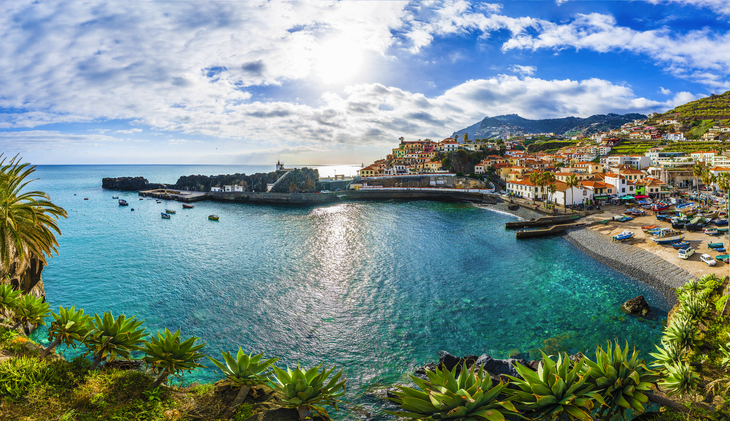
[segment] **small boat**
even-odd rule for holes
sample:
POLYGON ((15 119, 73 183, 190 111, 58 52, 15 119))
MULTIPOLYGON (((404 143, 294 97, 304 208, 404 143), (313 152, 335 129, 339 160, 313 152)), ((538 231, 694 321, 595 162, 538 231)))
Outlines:
POLYGON ((690 244, 689 242, 685 240, 680 240, 682 241, 676 241, 671 243, 671 246, 676 249, 680 249, 685 248, 690 246, 690 244))
POLYGON ((210 220, 217 221, 219 220, 219 216, 217 215, 209 215, 208 218, 210 220))
POLYGON ((157 200, 156 203, 163 203, 159 200, 157 200))
POLYGON ((164 211, 168 214, 175 214, 176 212, 175 210, 167 209, 164 211))
POLYGON ((727 217, 727 213, 726 211, 722 211, 720 212, 719 212, 718 216, 721 217, 727 217))
POLYGON ((171 216, 169 214, 165 213, 161 213, 162 220, 163 219, 171 219, 171 216))
POLYGON ((640 228, 644 231, 652 230, 658 228, 656 225, 646 225, 648 226, 643 226, 640 228))
POLYGON ((664 203, 657 203, 651 206, 652 211, 658 212, 667 210, 669 207, 669 205, 664 203))
POLYGON ((715 228, 704 228, 703 230, 704 234, 714 236, 719 234, 718 230, 715 228))
POLYGON ((144 198, 139 198, 139 200, 144 200, 144 198))
POLYGON ((703 227, 702 225, 696 224, 687 224, 683 227, 688 231, 701 231, 703 227))
POLYGON ((123 199, 119 199, 118 204, 121 206, 128 206, 128 205, 127 201, 123 199))
POLYGON ((716 226, 726 226, 728 225, 728 221, 727 219, 723 219, 717 218, 719 219, 714 219, 713 222, 716 226))
POLYGON ((615 219, 619 222, 625 222, 633 220, 634 219, 630 216, 626 216, 624 215, 617 219, 615 219))
POLYGON ((717 242, 719 243, 709 243, 708 246, 707 244, 708 248, 713 249, 725 247, 723 246, 725 245, 721 242, 717 242))
POLYGON ((634 209, 631 214, 631 215, 636 216, 644 216, 646 215, 646 211, 642 209, 634 209))
POLYGON ((684 240, 684 234, 668 228, 664 228, 650 238, 654 241, 659 244, 670 244, 679 241, 684 240))
POLYGON ((115 195, 116 196, 112 196, 113 199, 119 199, 119 197, 115 195))
POLYGON ((661 221, 665 221, 671 218, 670 217, 670 216, 666 214, 657 214, 656 217, 657 220, 661 221))
POLYGON ((195 207, 193 205, 183 204, 182 207, 184 209, 191 209, 195 207))
POLYGON ((634 236, 634 232, 633 232, 625 230, 623 232, 613 237, 614 242, 615 241, 623 241, 628 239, 634 236))
POLYGON ((727 233, 728 231, 728 227, 724 227, 726 228, 717 228, 717 231, 720 233, 727 233))
POLYGON ((717 260, 719 260, 725 263, 726 263, 730 262, 730 255, 726 254, 722 254, 724 255, 719 255, 714 258, 717 260))
POLYGON ((84 198, 83 200, 90 200, 88 198, 84 198))
POLYGON ((718 248, 714 249, 713 250, 717 252, 724 253, 726 252, 726 250, 723 246, 722 248, 718 248))
POLYGON ((685 224, 683 223, 677 223, 673 222, 671 226, 672 226, 673 229, 677 230, 681 229, 685 227, 685 224))

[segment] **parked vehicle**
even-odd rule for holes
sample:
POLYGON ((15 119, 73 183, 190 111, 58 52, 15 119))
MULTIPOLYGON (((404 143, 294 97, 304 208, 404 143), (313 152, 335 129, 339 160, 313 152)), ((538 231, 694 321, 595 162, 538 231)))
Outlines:
POLYGON ((686 247, 688 248, 679 249, 678 252, 678 257, 682 259, 688 259, 695 253, 695 249, 691 247, 686 247))
POLYGON ((703 254, 700 256, 700 260, 705 263, 709 266, 715 266, 717 262, 709 255, 707 254, 703 254))

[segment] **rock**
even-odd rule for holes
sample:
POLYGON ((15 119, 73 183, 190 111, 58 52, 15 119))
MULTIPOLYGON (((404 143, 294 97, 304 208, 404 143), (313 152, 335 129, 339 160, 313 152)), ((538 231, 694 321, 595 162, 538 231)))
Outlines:
POLYGON ((139 369, 142 365, 142 360, 113 360, 115 361, 108 362, 104 364, 104 368, 111 368, 119 370, 134 370, 139 369))
POLYGON ((527 363, 527 367, 534 371, 537 371, 540 365, 541 361, 537 360, 532 360, 527 363))
POLYGON ((465 356, 461 358, 453 356, 453 355, 446 351, 439 351, 439 367, 442 369, 446 369, 450 371, 455 367, 457 367, 456 373, 460 372, 462 366, 465 362, 468 369, 477 361, 478 357, 473 355, 469 356, 465 356))
POLYGON ((494 359, 488 355, 484 354, 479 357, 475 363, 475 367, 482 367, 491 375, 497 376, 506 375, 522 378, 514 367, 514 363, 516 362, 524 366, 528 364, 524 359, 494 359))
POLYGON ((650 312, 650 308, 648 304, 645 300, 643 296, 638 296, 627 301, 622 305, 622 309, 630 314, 634 315, 645 316, 650 312))

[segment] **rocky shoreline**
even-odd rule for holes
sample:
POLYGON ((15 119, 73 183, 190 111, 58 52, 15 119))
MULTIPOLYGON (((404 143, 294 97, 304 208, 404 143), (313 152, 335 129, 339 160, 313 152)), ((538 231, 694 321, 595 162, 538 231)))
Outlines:
MULTIPOLYGON (((676 296, 673 290, 683 285, 687 280, 697 278, 693 274, 645 250, 626 244, 611 241, 609 237, 588 228, 570 230, 564 237, 567 240, 590 257, 616 270, 640 281, 654 288, 663 294, 672 303, 676 302, 676 296)), ((509 209, 507 201, 491 205, 483 205, 484 207, 511 214, 520 218, 527 220, 544 216, 538 212, 522 207, 515 211, 509 209)))
POLYGON ((680 287, 690 279, 697 278, 687 271, 649 252, 630 245, 611 241, 607 236, 590 229, 578 229, 570 231, 565 237, 570 242, 589 256, 608 266, 655 288, 668 298, 672 302, 676 302, 676 297, 672 289, 680 287))

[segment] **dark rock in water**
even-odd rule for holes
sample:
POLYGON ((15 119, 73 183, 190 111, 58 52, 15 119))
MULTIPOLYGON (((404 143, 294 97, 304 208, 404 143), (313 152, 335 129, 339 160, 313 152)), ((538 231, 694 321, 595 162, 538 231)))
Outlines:
POLYGON ((622 305, 622 309, 630 314, 634 315, 645 316, 650 312, 650 308, 648 304, 645 300, 643 296, 638 296, 627 301, 622 305))
POLYGON ((532 360, 528 362, 526 367, 527 367, 534 371, 537 371, 540 365, 541 361, 537 360, 532 360))
POLYGON ((579 361, 585 357, 585 355, 580 352, 577 353, 569 356, 569 359, 574 362, 578 362, 579 361))
MULTIPOLYGON (((245 419, 245 421, 299 421, 300 419, 298 411, 296 409, 282 408, 257 413, 245 419)), ((311 417, 312 421, 317 420, 324 421, 322 417, 311 417)))
POLYGON ((515 362, 525 366, 529 364, 523 359, 495 359, 488 355, 484 354, 478 358, 475 364, 476 367, 482 367, 489 373, 496 376, 507 375, 515 377, 522 378, 514 367, 515 362))
POLYGON ((455 367, 457 367, 456 372, 460 372, 462 366, 465 362, 468 369, 477 361, 478 357, 473 355, 472 356, 456 357, 446 351, 439 351, 439 367, 442 369, 446 369, 450 371, 455 367))
POLYGON ((111 368, 121 370, 135 370, 139 369, 142 365, 142 360, 115 360, 110 362, 105 363, 104 368, 111 368))

